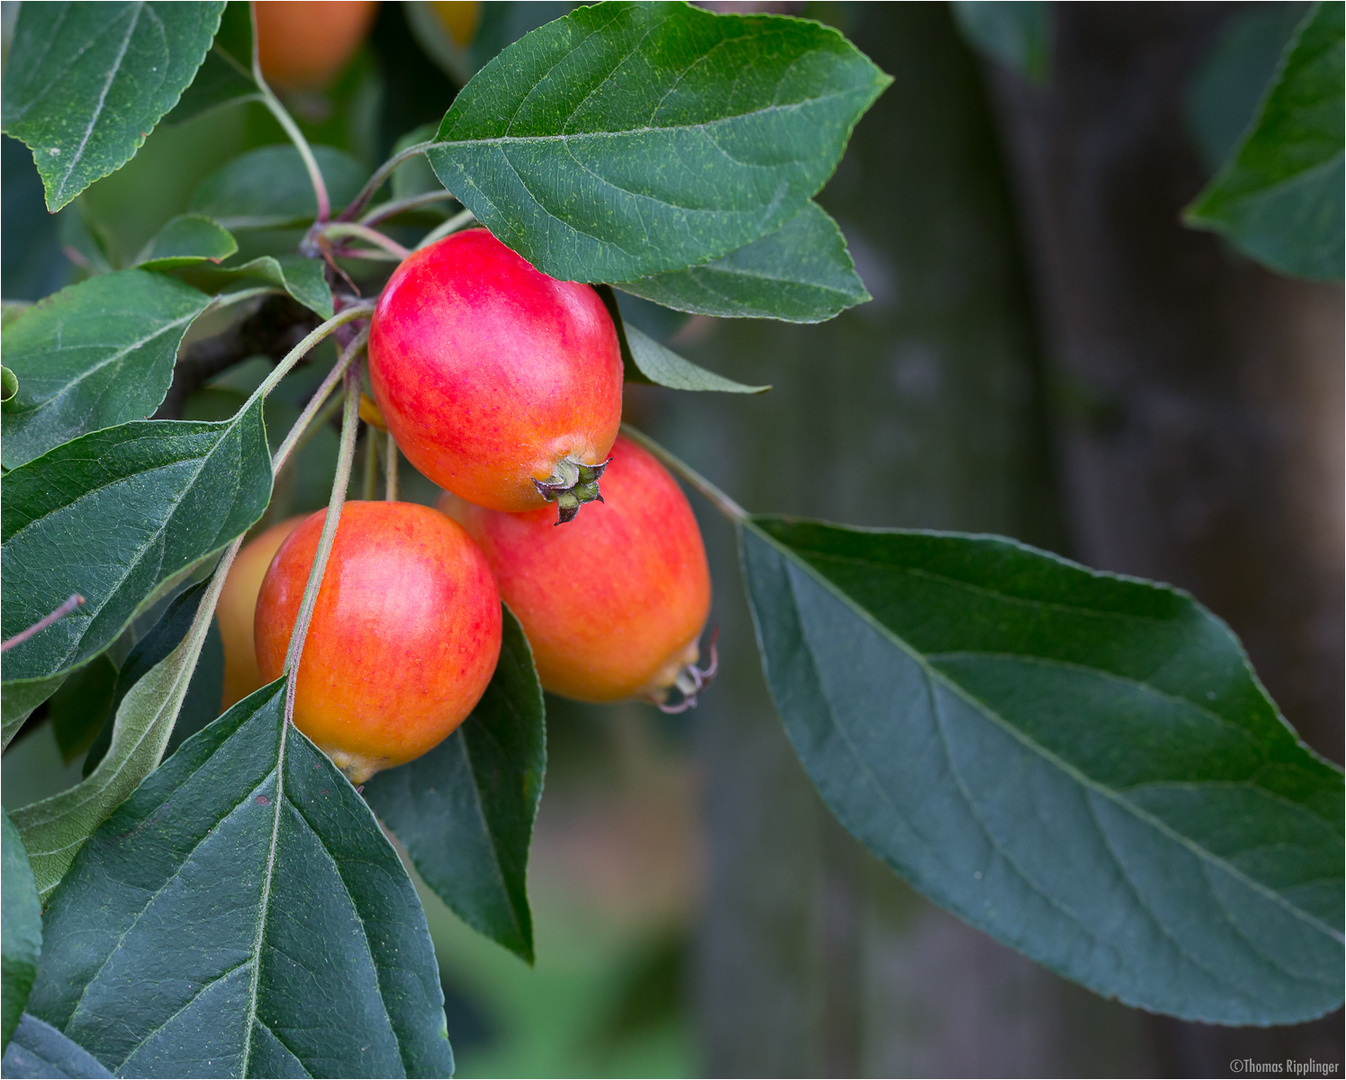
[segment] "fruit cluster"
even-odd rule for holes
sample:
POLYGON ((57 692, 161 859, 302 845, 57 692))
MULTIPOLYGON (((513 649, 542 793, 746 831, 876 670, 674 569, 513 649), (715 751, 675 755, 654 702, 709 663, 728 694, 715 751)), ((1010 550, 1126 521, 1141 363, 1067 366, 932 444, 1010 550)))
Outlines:
MULTIPOLYGON (((642 698, 674 712, 689 706, 711 672, 698 669, 698 642, 710 608, 710 579, 699 529, 680 487, 657 460, 619 434, 623 367, 618 338, 608 310, 592 286, 550 279, 481 228, 455 233, 409 256, 393 273, 372 316, 368 346, 370 384, 382 421, 410 462, 446 491, 436 509, 403 502, 350 502, 344 506, 299 663, 293 720, 357 785, 377 771, 424 755, 462 723, 486 689, 500 652, 502 597, 526 630, 543 688, 586 702, 642 698)), ((325 517, 323 512, 272 527, 242 549, 230 573, 219 608, 226 655, 226 707, 281 674, 325 517)))

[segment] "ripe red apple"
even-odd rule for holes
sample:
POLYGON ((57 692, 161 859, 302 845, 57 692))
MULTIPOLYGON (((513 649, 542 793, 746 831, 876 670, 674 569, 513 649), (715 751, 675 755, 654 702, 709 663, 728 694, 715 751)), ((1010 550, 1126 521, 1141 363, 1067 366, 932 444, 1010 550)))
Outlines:
POLYGON ((568 521, 580 504, 597 496, 597 482, 620 425, 622 364, 617 336, 605 305, 591 286, 556 280, 537 270, 481 228, 454 234, 412 255, 399 266, 384 289, 372 319, 369 344, 369 371, 374 396, 389 430, 408 459, 433 482, 471 502, 497 510, 526 512, 556 500, 568 521))
MULTIPOLYGON (((349 502, 344 507, 299 666, 294 721, 357 785, 377 771, 404 763, 429 751, 458 727, 479 700, 494 671, 501 644, 500 596, 484 555, 462 528, 431 508, 407 503, 349 502)), ((326 512, 311 515, 284 541, 263 581, 255 617, 257 661, 268 682, 280 675, 326 512)))
POLYGON ((461 522, 482 549, 495 572, 501 594, 520 621, 533 648, 540 680, 545 689, 584 701, 608 702, 637 697, 664 704, 674 687, 693 700, 705 674, 697 672, 698 641, 709 612, 711 585, 702 538, 688 502, 673 477, 645 450, 618 437, 604 478, 605 502, 592 505, 565 529, 556 529, 557 508, 549 507, 517 515, 486 509, 445 494, 439 507, 461 522))

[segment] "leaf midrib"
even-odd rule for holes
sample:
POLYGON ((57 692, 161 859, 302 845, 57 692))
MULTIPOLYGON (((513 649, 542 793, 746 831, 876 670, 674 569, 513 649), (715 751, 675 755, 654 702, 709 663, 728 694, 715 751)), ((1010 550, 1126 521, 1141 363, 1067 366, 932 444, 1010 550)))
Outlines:
POLYGON ((96 105, 74 154, 61 177, 58 193, 58 199, 65 195, 68 182, 82 156, 94 129, 97 125, 102 113, 112 85, 120 71, 122 63, 132 38, 139 24, 141 14, 147 5, 142 0, 136 4, 133 17, 115 61, 109 71, 96 105))
MULTIPOLYGON (((79 372, 48 397, 34 403, 31 408, 14 411, 13 415, 37 415, 56 407, 88 378, 110 365, 123 360, 133 352, 148 345, 172 330, 191 323, 208 304, 208 302, 189 314, 162 325, 149 335, 122 346, 92 366, 79 372)), ((82 346, 61 346, 48 350, 43 350, 39 355, 51 355, 70 349, 96 349, 102 347, 99 342, 82 346)), ((97 404, 87 412, 91 413, 96 410, 97 404)))
MULTIPOLYGON (((126 580, 141 563, 146 554, 166 532, 177 513, 182 502, 194 487, 207 463, 244 420, 248 411, 246 405, 220 432, 219 437, 204 455, 200 455, 198 466, 170 504, 162 526, 153 532, 127 563, 125 571, 109 590, 102 602, 87 610, 87 619, 83 630, 59 662, 55 671, 43 676, 23 676, 24 680, 52 677, 73 666, 70 657, 78 654, 89 627, 118 593, 126 580)), ((131 477, 123 477, 83 493, 79 499, 49 512, 54 513, 114 484, 124 482, 131 477)), ((26 524, 6 542, 11 542, 24 531, 49 516, 45 514, 26 524)), ((192 459, 188 457, 171 463, 176 466, 192 459)), ((204 558, 218 548, 218 544, 199 557, 204 558)), ((213 542, 218 541, 218 533, 213 542)), ((82 608, 81 615, 86 614, 82 608)))
POLYGON ((793 556, 793 552, 748 521, 743 525, 778 551, 792 564, 798 566, 878 632, 911 658, 931 678, 936 679, 1032 752, 1053 765, 1083 787, 1107 799, 1172 841, 1184 847, 1200 861, 1215 865, 1246 886, 1284 909, 1296 918, 1338 942, 1346 942, 1346 935, 1322 923, 1316 916, 1304 911, 1280 894, 1252 878, 1244 872, 1129 802, 1121 793, 1111 791, 1034 741, 1006 720, 995 710, 926 662, 925 657, 886 627, 815 570, 811 564, 793 556))

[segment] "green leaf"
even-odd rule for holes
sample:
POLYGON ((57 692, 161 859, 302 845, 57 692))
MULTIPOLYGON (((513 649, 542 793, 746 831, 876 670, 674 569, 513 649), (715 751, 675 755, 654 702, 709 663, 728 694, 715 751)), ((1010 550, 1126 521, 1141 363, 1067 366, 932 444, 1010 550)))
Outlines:
POLYGON ((425 882, 470 926, 532 963, 534 958, 531 916, 526 891, 526 869, 532 830, 543 785, 546 758, 544 704, 528 643, 515 617, 505 607, 500 661, 484 696, 462 726, 434 750, 404 766, 377 774, 363 789, 368 804, 403 843, 425 882))
POLYGON ((0 329, 7 329, 24 314, 33 307, 32 302, 21 300, 6 300, 0 303, 0 329))
POLYGON ((794 217, 830 176, 859 118, 891 80, 836 31, 817 23, 769 15, 715 15, 682 3, 612 3, 577 10, 525 36, 486 65, 455 99, 427 156, 441 181, 496 236, 550 276, 579 281, 627 281, 707 262, 765 235, 794 217))
POLYGON ((1230 156, 1256 115, 1286 47, 1304 17, 1307 4, 1294 2, 1250 6, 1236 10, 1221 29, 1218 37, 1188 84, 1183 98, 1186 122, 1204 161, 1212 174, 1230 156))
POLYGON ((676 310, 722 317, 774 318, 792 322, 813 323, 830 319, 845 309, 872 299, 858 276, 837 223, 815 203, 811 202, 794 218, 774 232, 708 264, 617 285, 621 290, 676 310))
POLYGON ((691 363, 631 325, 624 322, 615 296, 610 286, 600 285, 597 290, 612 316, 618 336, 624 364, 624 378, 627 382, 662 386, 683 390, 756 394, 769 390, 770 386, 750 386, 725 378, 691 363))
POLYGON ((55 213, 95 181, 121 168, 136 152, 161 118, 175 105, 201 65, 218 26, 224 6, 222 2, 177 3, 149 2, 31 4, 20 8, 3 78, 3 131, 29 145, 44 185, 48 209, 55 213))
MULTIPOLYGON (((202 581, 173 597, 160 616, 131 649, 116 676, 104 724, 89 749, 83 768, 83 776, 88 777, 102 760, 110 747, 117 714, 124 699, 136 684, 170 656, 186 637, 193 624, 207 583, 202 581)), ((53 696, 53 704, 60 693, 53 696)))
POLYGON ((218 263, 238 251, 237 242, 231 234, 211 219, 200 214, 183 214, 170 219, 148 244, 138 260, 140 267, 162 271, 207 261, 218 263))
POLYGON ((19 380, 18 394, 5 405, 0 421, 3 438, 3 464, 12 470, 76 436, 149 416, 162 401, 171 384, 177 350, 189 326, 211 301, 199 291, 159 274, 133 269, 90 279, 68 287, 34 307, 3 333, 5 360, 19 380))
POLYGON ((312 1076, 450 1076, 452 1068, 439 976, 426 921, 412 883, 368 807, 325 756, 283 718, 285 686, 283 678, 245 699, 179 749, 102 825, 82 851, 45 914, 48 941, 28 1008, 123 1075, 312 1076))
MULTIPOLYGON (((310 179, 297 150, 291 145, 264 146, 235 158, 205 179, 192 197, 189 211, 209 217, 231 231, 310 224, 316 216, 316 202, 310 179)), ((357 159, 327 146, 316 146, 312 148, 334 209, 344 206, 358 193, 370 173, 357 159)))
POLYGON ((1046 82, 1050 69, 1052 18, 1050 4, 1042 0, 1016 0, 1010 3, 999 0, 953 0, 952 7, 956 23, 968 44, 987 57, 1005 64, 1036 82, 1046 82))
POLYGON ((3 1058, 3 1075, 8 1078, 86 1078, 97 1080, 113 1077, 97 1060, 60 1032, 30 1014, 24 1014, 3 1058))
POLYGON ((1187 595, 1167 587, 1101 574, 1002 538, 852 528, 754 517, 741 530, 742 559, 768 683, 802 763, 840 822, 928 897, 1010 946, 1107 997, 1191 1020, 1228 1024, 1293 1023, 1327 1013, 1342 1004, 1343 790, 1341 773, 1300 744, 1261 688, 1234 634, 1187 595))
POLYGON ((87 665, 71 675, 49 701, 48 714, 64 764, 70 764, 87 751, 97 737, 104 722, 115 709, 119 668, 105 653, 96 657, 87 665))
POLYGON ((211 48, 191 85, 185 90, 178 104, 165 119, 164 123, 180 123, 216 107, 260 97, 260 91, 252 75, 253 28, 250 6, 245 0, 233 0, 226 5, 211 48))
POLYGON ((0 811, 0 893, 3 897, 0 920, 0 1034, 6 1047, 18 1024, 35 977, 42 944, 42 922, 39 898, 23 841, 7 813, 0 811))
POLYGON ((1315 4, 1286 49, 1281 66, 1253 125, 1234 155, 1185 213, 1187 224, 1219 232, 1244 254, 1282 273, 1318 280, 1341 280, 1346 249, 1346 204, 1343 153, 1346 143, 1344 53, 1344 8, 1340 2, 1315 4))
POLYGON ((0 701, 3 705, 3 722, 0 749, 7 748, 29 715, 61 686, 66 676, 60 675, 55 677, 0 685, 0 701))
MULTIPOLYGON (((26 845, 39 892, 45 903, 62 878, 86 840, 161 762, 187 692, 211 622, 210 614, 198 611, 203 585, 178 598, 177 606, 194 616, 188 631, 176 647, 125 691, 117 706, 110 744, 93 770, 75 787, 15 811, 13 817, 26 845)), ((175 613, 171 607, 164 620, 170 620, 175 613)))
POLYGON ((71 671, 104 650, 121 633, 143 601, 194 563, 220 550, 259 519, 270 497, 271 469, 259 397, 229 422, 139 421, 80 437, 5 475, 0 568, 6 586, 0 596, 0 624, 6 639, 38 621, 75 592, 88 601, 76 612, 5 653, 5 685, 52 679, 71 671))
POLYGON ((332 292, 326 280, 323 261, 298 255, 262 256, 241 264, 229 266, 209 265, 201 262, 175 270, 174 275, 204 292, 217 293, 249 281, 258 281, 277 286, 325 320, 334 314, 332 292))
POLYGON ((0 365, 0 404, 6 403, 12 400, 17 393, 18 387, 17 376, 7 367, 0 365))

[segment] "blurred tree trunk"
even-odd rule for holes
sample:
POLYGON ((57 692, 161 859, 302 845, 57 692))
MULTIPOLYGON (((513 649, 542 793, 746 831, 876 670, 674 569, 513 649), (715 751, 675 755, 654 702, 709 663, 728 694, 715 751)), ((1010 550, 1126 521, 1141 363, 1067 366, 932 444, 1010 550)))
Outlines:
MULTIPOLYGON (((860 524, 996 531, 1059 549, 1060 537, 1036 349, 1015 224, 980 69, 954 32, 946 4, 873 4, 839 8, 855 16, 843 29, 897 81, 858 128, 845 160, 821 199, 842 225, 875 301, 822 326, 694 320, 674 341, 687 356, 742 381, 775 383, 772 393, 755 399, 640 394, 632 414, 747 506, 860 524)), ((823 808, 795 758, 763 685, 729 528, 707 519, 725 672, 696 714, 706 778, 709 883, 697 957, 696 1007, 707 1076, 1053 1075, 1076 1072, 1142 1074, 1154 1068, 1141 1016, 1080 991, 925 902, 850 839, 823 808)))
MULTIPOLYGON (((1271 695, 1308 743, 1340 763, 1343 732, 1343 293, 1340 286, 1293 281, 1260 269, 1212 235, 1183 228, 1179 213, 1207 181, 1183 122, 1183 92, 1232 6, 1223 4, 1055 4, 1058 22, 1052 81, 1040 89, 1002 70, 995 75, 996 97, 1045 327, 1060 409, 1058 441, 1072 554, 1096 567, 1172 582, 1191 591, 1238 632, 1271 695)), ((1156 1018, 1152 1022, 1162 1071, 1190 1075, 1225 1073, 1231 1058, 1343 1060, 1341 1013, 1314 1025, 1266 1030, 1204 1028, 1156 1018)))
MULTIPOLYGON (((1280 280, 1179 224, 1179 211, 1204 181, 1180 124, 1183 82, 1227 8, 1059 5, 1058 66, 1046 90, 997 74, 998 138, 979 67, 955 35, 945 4, 834 6, 852 20, 842 28, 897 81, 861 124, 823 203, 842 223, 874 302, 819 327, 693 320, 675 342, 686 355, 740 380, 776 384, 765 398, 693 401, 651 391, 633 400, 635 417, 748 506, 854 523, 998 531, 1067 553, 1092 565, 1176 582, 1231 622, 1287 716, 1320 751, 1341 758, 1342 290, 1280 280), (1047 368, 1040 367, 1023 255, 1025 248, 1046 335, 1047 368), (1007 194, 1006 165, 1014 172, 1018 218, 1007 194)), ((925 902, 849 838, 820 804, 784 736, 761 679, 729 528, 707 519, 725 672, 696 715, 705 773, 709 874, 693 989, 707 1076, 1223 1074, 1230 1058, 1341 1060, 1340 1020, 1270 1031, 1185 1025, 1127 1009, 1068 984, 925 902)))

